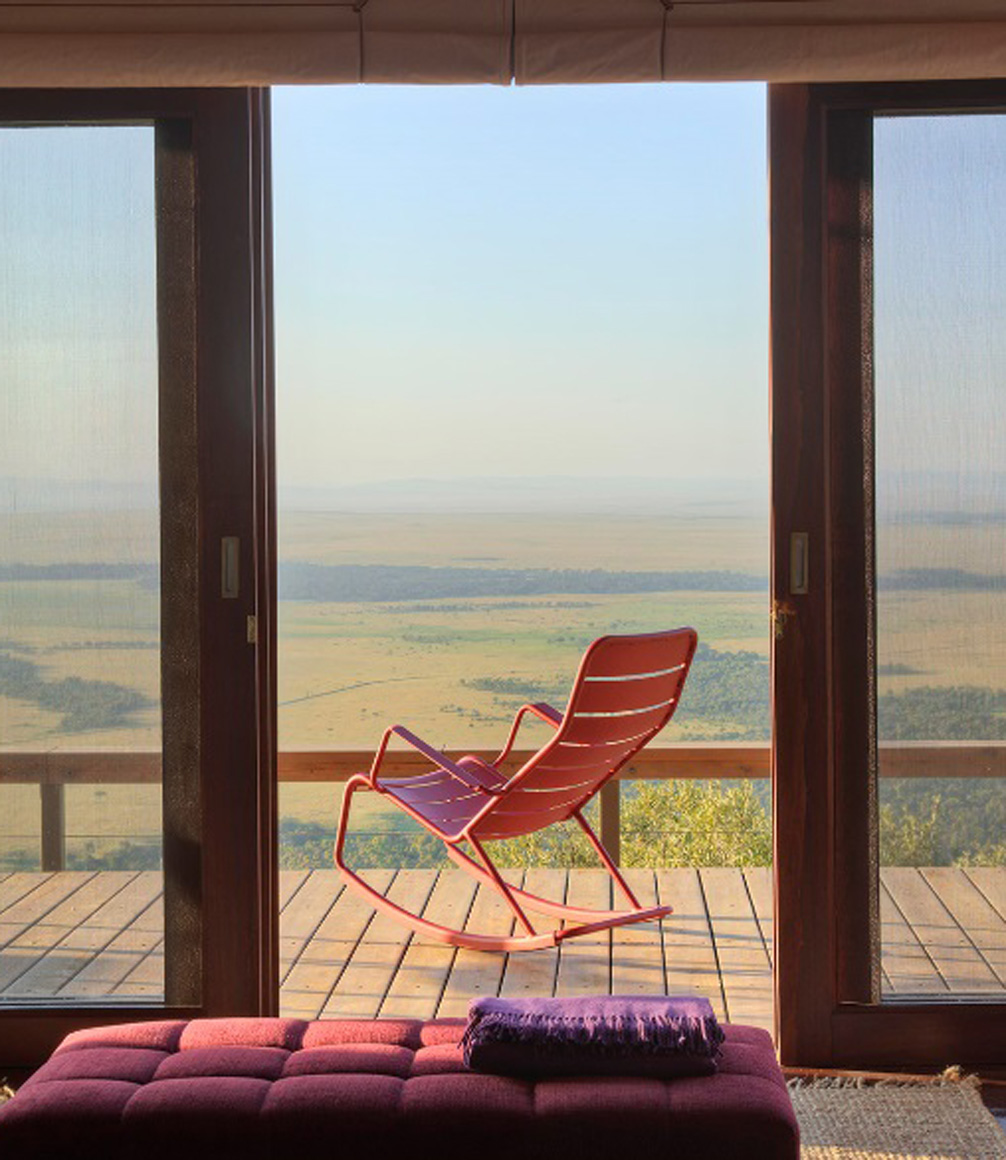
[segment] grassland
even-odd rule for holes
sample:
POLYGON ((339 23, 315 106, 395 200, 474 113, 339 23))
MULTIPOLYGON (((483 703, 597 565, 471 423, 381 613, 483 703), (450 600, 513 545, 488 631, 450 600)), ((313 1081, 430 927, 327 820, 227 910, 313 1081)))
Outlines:
POLYGON ((280 559, 345 564, 384 563, 525 568, 586 568, 677 571, 730 569, 766 575, 768 566, 767 523, 717 506, 695 507, 684 514, 654 515, 444 514, 418 515, 291 512, 282 515, 280 559))
POLYGON ((373 744, 385 722, 398 719, 439 742, 493 746, 504 732, 509 717, 492 694, 470 684, 475 679, 498 677, 527 682, 553 694, 568 686, 586 642, 606 632, 653 631, 656 627, 694 623, 703 638, 731 650, 746 649, 764 655, 768 649, 764 594, 676 593, 672 597, 599 597, 557 610, 549 600, 513 601, 501 610, 494 601, 451 602, 451 612, 413 611, 394 605, 325 605, 284 602, 281 607, 280 745, 287 748, 358 748, 373 744))
MULTIPOLYGON (((280 600, 280 748, 365 749, 373 745, 387 722, 401 720, 443 747, 492 747, 504 732, 515 700, 486 684, 496 678, 561 701, 584 645, 599 634, 691 624, 717 653, 766 658, 768 649, 767 591, 618 592, 572 595, 566 592, 470 599, 420 597, 392 602, 280 600)), ((766 522, 728 509, 696 507, 666 516, 428 515, 286 513, 281 527, 281 560, 327 565, 362 564, 483 569, 603 569, 607 571, 728 571, 767 576, 766 522)), ((62 714, 23 697, 0 696, 0 748, 24 751, 157 748, 160 735, 157 594, 139 580, 81 579, 0 581, 0 653, 29 660, 47 681, 114 682, 139 693, 149 705, 101 728, 66 728, 62 714)), ((882 591, 879 610, 882 693, 945 685, 1001 686, 1006 631, 1006 592, 882 591)), ((156 538, 142 513, 104 513, 88 525, 64 516, 21 516, 0 546, 0 563, 146 563, 156 558, 156 538)), ((69 831, 78 835, 149 834, 158 830, 157 791, 77 786, 69 813, 69 831)), ((987 529, 956 526, 936 529, 936 559, 989 574, 999 571, 987 529)), ((0 849, 33 845, 37 831, 37 795, 32 786, 1 789, 0 849)), ((330 824, 336 807, 331 787, 283 786, 283 815, 300 821, 330 824)), ((926 567, 928 529, 894 527, 883 544, 882 568, 926 567)), ((693 738, 747 736, 750 722, 685 712, 672 733, 693 738)), ((698 663, 693 688, 702 687, 698 663)))

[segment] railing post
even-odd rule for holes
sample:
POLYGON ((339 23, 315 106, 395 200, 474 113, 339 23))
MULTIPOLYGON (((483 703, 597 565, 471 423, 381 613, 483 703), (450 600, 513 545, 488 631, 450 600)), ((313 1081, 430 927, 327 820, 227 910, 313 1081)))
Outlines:
POLYGON ((41 867, 43 871, 61 871, 65 869, 65 804, 64 785, 60 783, 51 784, 44 782, 40 784, 41 824, 41 867))
POLYGON ((620 866, 620 781, 616 778, 612 778, 602 786, 599 796, 600 802, 600 836, 602 844, 615 864, 620 866))

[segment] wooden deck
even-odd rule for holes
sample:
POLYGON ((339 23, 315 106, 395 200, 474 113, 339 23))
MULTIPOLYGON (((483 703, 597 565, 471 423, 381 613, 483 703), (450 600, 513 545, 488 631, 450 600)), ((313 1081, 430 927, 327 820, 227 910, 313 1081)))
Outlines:
MULTIPOLYGON (((699 991, 710 998, 719 1017, 772 1027, 772 903, 769 869, 628 870, 629 880, 643 903, 671 902, 676 912, 660 926, 645 924, 572 940, 555 949, 506 956, 455 949, 417 937, 343 889, 334 871, 284 872, 281 877, 281 1007, 288 1016, 407 1016, 462 1015, 471 996, 699 991)), ((163 966, 161 882, 158 872, 62 872, 0 874, 0 1002, 155 999, 161 991, 163 966)), ((882 871, 883 983, 886 995, 941 997, 1000 994, 1006 986, 1006 868, 888 868, 882 871)), ((512 922, 500 901, 457 870, 368 871, 371 883, 434 921, 481 931, 508 932, 512 922)), ((535 869, 513 876, 530 890, 586 906, 610 906, 609 882, 601 871, 535 869)))
MULTIPOLYGON (((335 894, 337 884, 319 873, 288 880, 281 945, 283 1011, 298 1015, 412 1016, 463 1015, 472 995, 561 995, 696 990, 710 996, 719 1015, 770 1026, 772 1017, 771 902, 769 871, 702 870, 627 871, 627 877, 644 906, 672 899, 677 913, 662 926, 643 924, 570 940, 559 948, 508 955, 456 949, 420 939, 386 916, 376 914, 354 893, 335 894)), ((390 887, 390 897, 437 922, 485 932, 510 932, 513 921, 500 900, 459 870, 372 871, 370 881, 380 888, 390 887)), ((609 879, 602 871, 537 869, 512 878, 532 892, 566 899, 570 904, 602 908, 610 905, 609 879)))

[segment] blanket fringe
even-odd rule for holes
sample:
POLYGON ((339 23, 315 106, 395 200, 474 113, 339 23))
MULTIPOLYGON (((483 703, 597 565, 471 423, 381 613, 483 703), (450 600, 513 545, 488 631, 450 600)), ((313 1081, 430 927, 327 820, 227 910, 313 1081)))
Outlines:
POLYGON ((474 1043, 506 1043, 525 1044, 537 1054, 549 1054, 572 1047, 601 1055, 619 1055, 628 1049, 641 1054, 695 1054, 712 1058, 718 1055, 725 1035, 715 1018, 665 1015, 610 1016, 549 1016, 538 1013, 486 1012, 475 1011, 461 1040, 467 1062, 474 1043))

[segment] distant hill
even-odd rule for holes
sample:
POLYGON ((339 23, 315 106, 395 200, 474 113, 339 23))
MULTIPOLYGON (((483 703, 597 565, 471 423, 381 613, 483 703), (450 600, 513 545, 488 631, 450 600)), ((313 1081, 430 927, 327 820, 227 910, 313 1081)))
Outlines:
POLYGON ((1006 574, 988 574, 976 573, 954 568, 911 568, 879 576, 879 589, 888 591, 901 590, 920 590, 997 591, 1006 589, 1006 574))
POLYGON ((679 591, 750 592, 767 590, 767 578, 731 571, 632 572, 566 569, 512 569, 374 565, 325 565, 289 562, 279 567, 279 599, 324 602, 379 602, 424 599, 534 596, 550 594, 585 595, 679 591))
POLYGON ((149 586, 159 583, 158 565, 152 564, 70 563, 26 564, 20 563, 0 564, 0 581, 66 581, 89 580, 138 580, 149 586))
POLYGON ((940 471, 881 471, 877 474, 876 487, 877 516, 880 523, 963 526, 976 526, 1002 522, 1006 514, 1006 472, 977 470, 956 472, 940 471))
MULTIPOLYGON (((667 591, 766 592, 769 581, 763 576, 727 570, 657 571, 617 571, 597 569, 524 569, 395 565, 328 565, 293 561, 279 564, 279 599, 327 602, 378 602, 556 595, 634 594, 667 591)), ((156 564, 74 563, 44 564, 0 563, 0 582, 24 581, 135 580, 147 589, 157 589, 160 574, 156 564)), ((879 577, 879 588, 886 591, 907 590, 998 591, 1006 589, 1006 574, 985 574, 945 568, 899 570, 879 577)))

